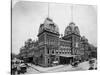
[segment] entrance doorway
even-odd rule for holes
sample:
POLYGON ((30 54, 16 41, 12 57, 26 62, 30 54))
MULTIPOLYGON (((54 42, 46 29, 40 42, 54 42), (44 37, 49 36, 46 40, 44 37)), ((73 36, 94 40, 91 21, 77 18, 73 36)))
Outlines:
POLYGON ((70 64, 72 62, 73 58, 74 57, 64 57, 60 56, 59 60, 60 59, 59 65, 60 64, 70 64))

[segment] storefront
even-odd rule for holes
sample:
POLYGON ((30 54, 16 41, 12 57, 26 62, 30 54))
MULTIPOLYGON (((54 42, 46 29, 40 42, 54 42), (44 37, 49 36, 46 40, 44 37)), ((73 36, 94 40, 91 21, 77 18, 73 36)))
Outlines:
POLYGON ((67 55, 60 55, 59 58, 59 64, 69 64, 73 62, 73 58, 70 54, 69 56, 67 55))

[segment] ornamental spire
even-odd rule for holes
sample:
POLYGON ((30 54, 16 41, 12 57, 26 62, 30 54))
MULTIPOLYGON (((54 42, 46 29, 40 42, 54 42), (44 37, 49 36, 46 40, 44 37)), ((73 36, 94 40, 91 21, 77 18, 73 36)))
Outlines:
POLYGON ((76 24, 72 21, 74 20, 73 17, 74 16, 73 13, 73 5, 71 5, 70 9, 71 7, 70 11, 71 9, 71 21, 69 25, 73 25, 72 26, 76 24))
POLYGON ((71 5, 71 20, 73 23, 73 5, 71 5))
POLYGON ((48 19, 50 15, 50 14, 49 11, 50 13, 50 8, 49 3, 48 1, 48 19))

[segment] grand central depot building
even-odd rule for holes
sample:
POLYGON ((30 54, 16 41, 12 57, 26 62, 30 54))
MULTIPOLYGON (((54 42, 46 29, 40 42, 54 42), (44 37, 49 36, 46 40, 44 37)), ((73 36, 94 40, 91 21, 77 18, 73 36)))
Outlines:
POLYGON ((73 62, 78 60, 83 61, 89 59, 90 52, 91 52, 88 46, 89 46, 88 40, 84 37, 86 36, 81 36, 80 33, 78 26, 76 26, 74 22, 69 23, 69 25, 65 27, 64 35, 62 35, 59 33, 59 29, 58 25, 55 24, 52 19, 48 18, 45 19, 43 24, 40 24, 40 25, 38 33, 38 40, 34 44, 35 46, 31 48, 31 52, 30 50, 29 55, 30 56, 34 59, 32 60, 35 64, 46 67, 60 64, 69 64, 73 62))
POLYGON ((48 18, 46 18, 43 24, 40 25, 38 35, 38 47, 37 45, 38 49, 36 50, 34 50, 34 56, 33 60, 35 63, 35 59, 38 59, 36 63, 38 63, 38 65, 43 66, 50 66, 54 64, 54 63, 61 64, 68 64, 76 60, 81 60, 81 62, 83 58, 88 59, 88 56, 90 52, 88 48, 88 40, 84 37, 85 36, 81 37, 80 32, 78 26, 76 26, 74 22, 69 23, 68 27, 67 25, 64 32, 64 35, 62 36, 60 36, 59 31, 59 27, 54 23, 52 19, 48 18))

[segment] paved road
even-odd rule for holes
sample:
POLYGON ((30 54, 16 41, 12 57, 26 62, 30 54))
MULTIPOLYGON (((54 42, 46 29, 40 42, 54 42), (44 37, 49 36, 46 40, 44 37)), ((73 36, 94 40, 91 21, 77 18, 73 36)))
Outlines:
POLYGON ((61 72, 74 71, 78 71, 82 70, 80 71, 88 70, 90 66, 88 61, 81 63, 77 66, 79 67, 74 67, 70 65, 62 65, 54 67, 45 68, 33 65, 35 66, 32 65, 29 69, 28 67, 27 72, 26 74, 30 74, 43 73, 56 72, 61 72), (40 70, 40 68, 41 68, 41 69, 40 70))

